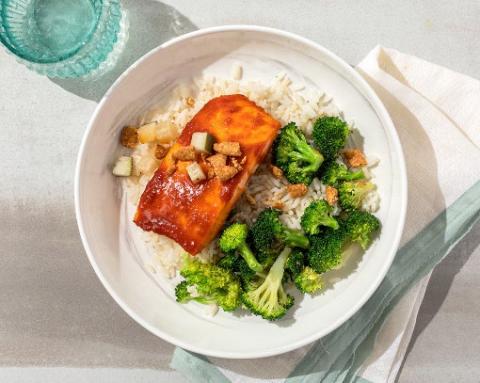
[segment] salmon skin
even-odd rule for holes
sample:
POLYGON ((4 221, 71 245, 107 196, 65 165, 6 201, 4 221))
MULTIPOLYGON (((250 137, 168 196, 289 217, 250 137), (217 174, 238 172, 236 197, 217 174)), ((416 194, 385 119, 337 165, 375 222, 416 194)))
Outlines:
MULTIPOLYGON (((265 158, 280 127, 280 123, 253 102, 241 94, 221 96, 210 100, 192 119, 186 126, 177 141, 170 149, 146 187, 140 199, 134 219, 135 223, 144 230, 164 235, 176 241, 188 252, 193 255, 197 254, 215 238, 231 210, 244 191, 250 177, 265 158), (244 160, 242 168, 232 179, 222 182, 217 176, 194 184, 189 177, 186 168, 190 162, 184 161, 175 161, 173 154, 180 147, 189 145, 193 132, 207 132, 214 137, 215 142, 239 142, 244 160), (172 175, 172 166, 176 166, 176 170, 172 175)), ((205 171, 207 166, 204 156, 197 155, 197 161, 205 171)))

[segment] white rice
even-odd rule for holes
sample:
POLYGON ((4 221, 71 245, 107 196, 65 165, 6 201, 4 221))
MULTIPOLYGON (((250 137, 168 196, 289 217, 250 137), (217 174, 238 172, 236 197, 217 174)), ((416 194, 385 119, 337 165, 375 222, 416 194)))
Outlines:
MULTIPOLYGON (((313 89, 305 89, 304 84, 293 84, 285 72, 277 74, 270 84, 242 80, 243 70, 240 65, 234 64, 231 74, 233 79, 225 79, 213 77, 195 78, 189 86, 183 84, 174 89, 169 101, 152 109, 140 116, 137 122, 139 125, 154 121, 169 121, 176 127, 179 135, 188 121, 212 98, 227 94, 241 93, 262 107, 284 125, 293 120, 303 130, 307 138, 310 139, 314 120, 323 114, 343 116, 330 97, 313 89), (195 106, 189 107, 185 101, 189 96, 195 100, 195 106)), ((292 199, 286 190, 288 183, 285 178, 277 179, 271 174, 266 164, 262 164, 250 180, 246 191, 257 201, 254 207, 249 203, 244 194, 236 205, 232 219, 248 223, 254 222, 256 215, 273 201, 280 201, 284 206, 284 212, 281 216, 282 221, 291 228, 300 228, 300 216, 311 201, 324 198, 325 187, 318 179, 314 179, 305 196, 292 199)), ((145 263, 145 268, 152 273, 161 271, 170 278, 175 277, 184 249, 171 239, 155 233, 142 231, 142 239, 152 248, 152 254, 145 263)), ((134 161, 134 176, 125 180, 123 186, 131 203, 135 206, 158 165, 158 161, 154 158, 154 145, 144 144, 136 147, 132 154, 134 161)), ((197 256, 207 262, 214 260, 218 255, 215 240, 197 256)), ((375 190, 365 199, 364 208, 373 212, 377 210, 380 202, 378 194, 375 190)), ((359 133, 355 129, 349 141, 349 146, 358 147, 359 133)), ((369 178, 374 176, 370 167, 363 170, 369 178)), ((374 165, 378 164, 378 159, 368 157, 374 165)), ((333 212, 338 214, 339 210, 338 205, 333 212)))

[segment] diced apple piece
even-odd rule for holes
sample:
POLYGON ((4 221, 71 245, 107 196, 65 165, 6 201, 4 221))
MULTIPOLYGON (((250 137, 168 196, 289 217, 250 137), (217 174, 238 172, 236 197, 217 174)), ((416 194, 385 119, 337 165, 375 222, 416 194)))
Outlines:
POLYGON ((112 171, 113 175, 118 176, 126 177, 131 175, 132 173, 132 157, 126 156, 122 156, 117 159, 112 171))
POLYGON ((178 134, 177 128, 172 124, 168 122, 162 121, 156 122, 151 122, 141 126, 138 130, 138 139, 141 144, 146 143, 157 142, 163 144, 168 144, 177 138, 178 134))
POLYGON ((133 166, 132 175, 137 176, 148 175, 152 174, 157 169, 160 162, 155 156, 155 151, 156 145, 148 144, 139 144, 136 148, 132 154, 133 162, 133 166))
POLYGON ((134 167, 136 171, 137 175, 152 174, 157 168, 159 163, 156 159, 156 158, 152 157, 148 156, 150 157, 141 158, 139 161, 135 162, 135 166, 134 167))
POLYGON ((147 124, 146 124, 138 128, 138 138, 140 143, 145 144, 143 143, 148 143, 156 141, 157 136, 156 131, 157 122, 152 122, 147 124))
POLYGON ((206 132, 194 132, 192 135, 191 140, 191 144, 197 151, 207 153, 211 153, 214 142, 214 137, 208 133, 206 132))
POLYGON ((197 162, 193 162, 187 166, 186 169, 188 174, 190 178, 193 183, 197 183, 206 179, 206 176, 199 164, 197 162))
POLYGON ((156 123, 156 138, 157 142, 164 144, 168 144, 170 143, 178 137, 179 133, 176 127, 172 124, 168 122, 161 121, 156 123))

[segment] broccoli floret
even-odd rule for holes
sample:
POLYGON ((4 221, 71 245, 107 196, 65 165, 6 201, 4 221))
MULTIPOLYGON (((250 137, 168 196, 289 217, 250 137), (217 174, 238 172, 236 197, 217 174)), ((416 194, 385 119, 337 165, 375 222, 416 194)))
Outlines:
POLYGON ((239 276, 241 281, 247 283, 254 279, 256 275, 256 272, 249 267, 247 263, 244 259, 239 259, 237 263, 237 267, 238 275, 239 276))
POLYGON ((242 301, 249 310, 255 314, 259 315, 268 320, 275 320, 283 317, 294 302, 294 298, 286 293, 282 285, 282 281, 285 264, 292 249, 285 248, 278 257, 270 269, 268 274, 263 282, 258 288, 243 292, 241 296, 242 301))
POLYGON ((357 242, 365 250, 370 244, 372 240, 373 235, 380 227, 380 221, 375 216, 368 212, 356 210, 351 210, 346 219, 346 229, 350 237, 353 242, 357 242))
POLYGON ((253 224, 250 231, 249 242, 251 244, 252 248, 257 256, 258 261, 261 263, 265 270, 269 269, 285 246, 283 242, 274 240, 271 244, 271 246, 263 245, 265 246, 256 246, 259 244, 254 238, 253 232, 253 228, 254 224, 253 224))
POLYGON ((225 311, 234 311, 240 304, 240 291, 241 293, 240 283, 232 272, 212 264, 204 263, 187 255, 185 255, 180 273, 186 280, 176 286, 175 292, 177 301, 181 303, 185 303, 192 300, 205 304, 216 303, 225 311), (194 286, 195 294, 189 292, 189 286, 194 286))
MULTIPOLYGON (((258 287, 258 286, 265 277, 264 272, 256 272, 249 267, 246 261, 235 253, 229 253, 223 257, 217 262, 217 266, 224 268, 233 272, 240 278, 242 289, 247 290, 258 287)), ((258 255, 257 259, 260 262, 264 269, 268 269, 274 262, 278 252, 274 254, 270 254, 266 255, 262 254, 258 255)))
POLYGON ((285 176, 289 182, 294 184, 301 183, 308 185, 311 183, 315 174, 321 165, 324 159, 321 153, 309 145, 304 135, 293 121, 283 127, 275 142, 273 149, 273 155, 275 164, 283 170, 285 176))
POLYGON ((188 287, 190 286, 187 281, 183 280, 185 281, 180 282, 175 288, 175 294, 177 302, 182 303, 186 303, 193 299, 190 292, 188 291, 188 287))
MULTIPOLYGON (((243 258, 239 258, 239 260, 237 263, 238 274, 241 280, 243 289, 246 290, 250 290, 258 287, 262 283, 266 276, 265 272, 256 272, 250 269, 246 263, 243 258)), ((279 252, 279 248, 272 248, 268 249, 261 249, 264 251, 260 251, 256 252, 258 261, 262 265, 264 270, 268 270, 272 265, 275 261, 278 256, 279 252)))
POLYGON ((217 266, 221 267, 228 270, 235 270, 238 263, 238 256, 236 253, 232 252, 233 253, 229 253, 224 256, 217 262, 217 266))
POLYGON ((300 231, 286 227, 279 219, 280 211, 269 208, 268 207, 259 214, 256 221, 252 226, 251 231, 254 245, 257 250, 270 249, 274 246, 276 240, 280 242, 280 243, 290 247, 299 247, 305 249, 309 247, 309 239, 300 231))
POLYGON ((315 293, 323 287, 323 281, 320 274, 316 272, 310 267, 307 266, 295 277, 294 282, 296 286, 301 292, 311 294, 315 293))
POLYGON ((219 246, 222 251, 227 254, 236 251, 243 257, 251 269, 257 272, 263 271, 263 267, 257 260, 255 256, 246 242, 248 231, 247 225, 238 223, 234 223, 224 230, 219 240, 219 246))
POLYGON ((241 286, 243 291, 249 291, 257 288, 265 280, 266 274, 262 272, 258 273, 250 269, 244 260, 241 257, 238 264, 238 270, 239 268, 238 275, 241 282, 241 286))
POLYGON ((349 181, 343 183, 338 187, 339 195, 339 202, 341 207, 347 210, 352 209, 359 209, 361 206, 363 200, 367 194, 369 192, 374 189, 374 184, 368 181, 349 181))
POLYGON ((342 262, 342 251, 348 239, 348 234, 343 225, 340 225, 339 229, 335 230, 328 228, 323 231, 321 235, 311 237, 310 240, 311 245, 307 253, 307 258, 309 266, 313 268, 318 273, 323 273, 337 267, 342 262))
POLYGON ((293 249, 288 258, 285 267, 285 272, 283 278, 284 282, 293 281, 296 276, 302 271, 305 266, 305 262, 306 258, 304 252, 299 249, 293 249))
POLYGON ((325 200, 318 200, 312 202, 305 210, 301 218, 301 225, 303 229, 306 234, 310 235, 319 234, 321 226, 329 227, 333 229, 338 229, 339 225, 336 219, 330 215, 332 213, 333 207, 328 204, 325 200))
POLYGON ((332 160, 336 158, 340 150, 345 146, 346 140, 350 132, 348 125, 344 121, 337 117, 333 116, 322 116, 315 121, 312 135, 315 144, 326 159, 332 160))
POLYGON ((265 270, 267 269, 273 264, 277 257, 281 249, 276 246, 273 247, 268 249, 265 248, 258 250, 258 253, 257 258, 265 270))
POLYGON ((290 254, 288 258, 287 259, 285 269, 289 276, 293 279, 302 271, 305 266, 305 257, 304 252, 298 249, 294 249, 290 254))
POLYGON ((348 170, 346 166, 338 163, 334 161, 330 161, 323 165, 321 170, 322 174, 322 178, 321 179, 324 184, 334 186, 336 187, 338 184, 344 181, 352 181, 361 179, 365 178, 365 174, 362 170, 353 172, 348 170))

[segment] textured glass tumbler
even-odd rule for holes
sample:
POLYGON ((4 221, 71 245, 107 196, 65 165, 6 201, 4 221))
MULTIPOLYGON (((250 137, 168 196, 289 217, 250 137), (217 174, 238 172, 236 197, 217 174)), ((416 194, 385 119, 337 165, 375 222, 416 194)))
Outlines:
POLYGON ((121 7, 119 0, 0 0, 0 40, 7 49, 16 56, 20 62, 39 73, 52 77, 70 78, 74 77, 91 76, 97 73, 102 73, 110 67, 118 57, 125 43, 127 30, 126 16, 121 7))

